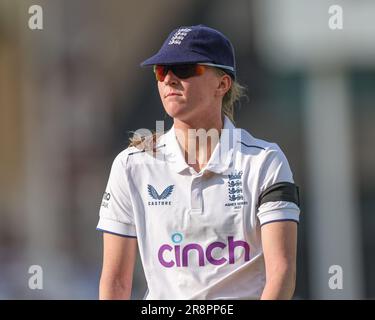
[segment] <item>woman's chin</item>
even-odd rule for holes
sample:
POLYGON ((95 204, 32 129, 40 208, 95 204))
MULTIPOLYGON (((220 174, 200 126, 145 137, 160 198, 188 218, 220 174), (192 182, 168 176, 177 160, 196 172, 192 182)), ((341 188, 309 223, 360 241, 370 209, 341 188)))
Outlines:
POLYGON ((180 105, 176 106, 177 105, 170 105, 166 108, 165 109, 166 111, 169 116, 173 118, 180 118, 187 114, 187 108, 180 105))

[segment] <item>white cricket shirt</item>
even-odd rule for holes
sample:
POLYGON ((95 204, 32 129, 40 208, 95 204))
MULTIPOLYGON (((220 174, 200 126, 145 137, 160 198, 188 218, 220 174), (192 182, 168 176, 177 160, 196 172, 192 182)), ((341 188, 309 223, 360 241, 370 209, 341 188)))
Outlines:
POLYGON ((136 237, 148 287, 146 299, 259 299, 265 284, 265 268, 261 240, 261 225, 275 221, 286 220, 298 221, 300 212, 296 201, 290 201, 280 193, 272 191, 280 185, 288 184, 294 186, 292 174, 286 158, 278 145, 254 138, 246 130, 236 129, 230 120, 225 116, 223 132, 206 167, 199 174, 187 164, 175 135, 174 126, 157 140, 157 157, 133 147, 125 149, 114 160, 100 211, 100 218, 96 229, 128 237, 136 237), (260 196, 265 194, 265 202, 260 205, 260 196))

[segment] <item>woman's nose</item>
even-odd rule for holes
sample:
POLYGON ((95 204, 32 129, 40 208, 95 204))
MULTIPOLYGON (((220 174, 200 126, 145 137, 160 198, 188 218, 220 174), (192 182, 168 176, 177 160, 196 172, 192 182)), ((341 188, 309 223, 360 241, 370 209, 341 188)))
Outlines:
POLYGON ((174 73, 170 70, 168 70, 168 72, 166 76, 165 75, 164 83, 167 84, 176 84, 178 81, 178 79, 174 73))

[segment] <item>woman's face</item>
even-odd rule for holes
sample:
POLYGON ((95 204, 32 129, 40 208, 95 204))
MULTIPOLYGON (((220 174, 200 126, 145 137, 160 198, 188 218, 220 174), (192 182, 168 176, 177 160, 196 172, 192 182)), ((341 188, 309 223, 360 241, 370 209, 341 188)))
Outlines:
POLYGON ((211 67, 205 67, 205 70, 202 75, 192 77, 185 79, 179 79, 170 69, 163 82, 158 80, 158 86, 159 92, 164 108, 168 114, 170 116, 181 121, 186 121, 211 115, 217 112, 221 113, 221 101, 224 93, 222 87, 222 79, 211 67))

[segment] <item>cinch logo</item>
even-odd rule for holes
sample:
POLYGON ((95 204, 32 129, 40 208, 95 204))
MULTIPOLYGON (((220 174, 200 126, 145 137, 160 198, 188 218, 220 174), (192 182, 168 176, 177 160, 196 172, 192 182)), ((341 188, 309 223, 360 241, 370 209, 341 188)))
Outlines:
POLYGON ((229 261, 229 264, 235 264, 235 249, 239 250, 241 247, 244 252, 244 262, 249 261, 250 259, 250 247, 247 242, 240 240, 234 240, 234 236, 228 236, 227 243, 216 241, 209 244, 205 250, 199 243, 190 243, 183 246, 180 245, 183 239, 183 235, 180 233, 174 233, 171 238, 175 245, 164 244, 159 248, 158 255, 159 262, 166 268, 177 267, 188 267, 189 263, 189 252, 193 250, 198 254, 199 267, 205 266, 206 262, 215 265, 221 265, 229 261), (228 257, 214 258, 213 255, 214 250, 222 250, 227 247, 228 245, 228 257), (169 257, 166 259, 167 251, 169 257))

